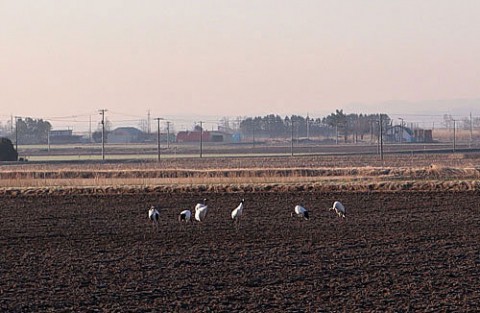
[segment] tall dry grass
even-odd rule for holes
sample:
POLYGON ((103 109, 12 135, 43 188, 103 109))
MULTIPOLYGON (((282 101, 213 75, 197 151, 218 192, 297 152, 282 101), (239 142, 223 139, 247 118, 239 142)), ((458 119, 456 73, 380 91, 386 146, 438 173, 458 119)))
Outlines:
POLYGON ((330 186, 327 188, 358 188, 362 190, 395 190, 417 185, 438 187, 435 181, 449 182, 455 185, 467 181, 469 186, 475 186, 474 182, 480 179, 479 169, 480 153, 446 154, 387 154, 382 162, 377 155, 339 156, 278 157, 258 158, 190 159, 161 162, 101 164, 97 163, 65 164, 28 164, 0 166, 0 189, 7 190, 18 188, 54 189, 71 188, 97 189, 112 188, 154 188, 159 186, 167 188, 205 186, 244 186, 270 186, 274 185, 285 186, 330 186))
MULTIPOLYGON (((457 128, 455 131, 455 137, 456 141, 461 142, 469 142, 471 138, 475 141, 478 141, 480 138, 480 129, 473 129, 472 134, 469 129, 461 129, 457 128)), ((435 128, 432 132, 433 139, 442 142, 453 142, 454 135, 453 128, 435 128)))
POLYGON ((142 170, 137 169, 117 171, 113 170, 93 171, 89 170, 81 171, 60 170, 56 171, 0 171, 0 187, 6 188, 29 187, 68 187, 103 186, 140 186, 173 185, 224 184, 254 184, 277 183, 289 184, 294 183, 349 183, 387 181, 424 180, 440 180, 480 179, 480 169, 474 167, 458 168, 434 164, 426 167, 397 167, 321 168, 261 168, 190 170, 186 169, 142 170))

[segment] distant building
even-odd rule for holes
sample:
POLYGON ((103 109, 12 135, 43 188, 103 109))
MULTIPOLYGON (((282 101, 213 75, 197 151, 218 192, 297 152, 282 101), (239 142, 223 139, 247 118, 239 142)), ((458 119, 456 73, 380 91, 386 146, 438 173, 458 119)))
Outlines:
POLYGON ((211 131, 210 134, 210 138, 212 142, 219 142, 230 143, 233 141, 233 137, 232 134, 226 132, 220 131, 211 131))
POLYGON ((108 143, 134 143, 141 142, 143 141, 144 133, 140 130, 134 127, 119 127, 108 133, 108 140, 107 138, 108 143))
POLYGON ((81 143, 82 141, 82 136, 80 135, 73 135, 73 130, 66 129, 68 130, 50 130, 49 135, 49 143, 52 144, 68 144, 81 143))
POLYGON ((385 134, 386 138, 386 141, 391 142, 414 142, 414 139, 413 132, 410 128, 401 126, 402 125, 394 125, 388 128, 387 129, 385 134))
POLYGON ((221 131, 205 131, 201 132, 201 131, 196 130, 194 131, 181 131, 176 135, 177 142, 199 142, 201 137, 204 142, 218 142, 229 143, 233 141, 233 136, 229 133, 221 131))
POLYGON ((206 142, 210 142, 211 140, 211 136, 209 131, 202 131, 204 132, 198 131, 179 131, 177 135, 177 142, 199 142, 201 137, 203 139, 202 140, 206 142))
POLYGON ((155 133, 154 133, 146 134, 144 133, 142 137, 143 138, 142 142, 147 143, 156 143, 158 139, 163 143, 163 142, 167 143, 166 142, 172 143, 176 142, 176 135, 173 133, 168 134, 164 132, 161 132, 160 135, 160 139, 155 131, 155 133))
POLYGON ((400 125, 395 125, 388 128, 385 135, 386 137, 386 141, 391 142, 402 142, 406 143, 417 142, 424 142, 426 143, 433 142, 432 134, 432 130, 420 129, 415 129, 413 130, 407 127, 403 127, 400 125))
POLYGON ((429 143, 433 142, 432 130, 430 129, 416 129, 414 130, 414 134, 416 141, 416 142, 420 142, 429 143))
POLYGON ((242 137, 241 133, 237 133, 239 132, 232 134, 232 142, 236 143, 240 143, 242 139, 242 137))

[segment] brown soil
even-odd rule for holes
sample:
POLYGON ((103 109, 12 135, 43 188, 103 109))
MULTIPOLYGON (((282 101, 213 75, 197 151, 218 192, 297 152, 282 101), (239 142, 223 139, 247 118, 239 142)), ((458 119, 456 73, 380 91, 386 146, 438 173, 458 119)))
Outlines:
POLYGON ((476 191, 448 192, 322 192, 311 190, 280 192, 206 192, 146 192, 127 194, 85 195, 4 195, 0 204, 0 311, 5 312, 134 312, 234 312, 309 312, 417 312, 476 311, 480 305, 480 226, 480 193, 476 191), (176 219, 177 213, 204 198, 209 198, 209 213, 205 223, 179 224, 176 219), (230 212, 244 196, 246 200, 245 216, 237 232, 230 221, 230 212), (163 206, 159 229, 154 231, 146 218, 146 209, 151 203, 163 206), (342 221, 326 209, 335 200, 341 200, 349 210, 346 222, 342 221), (289 217, 294 205, 300 203, 311 209, 312 217, 309 221, 289 217))

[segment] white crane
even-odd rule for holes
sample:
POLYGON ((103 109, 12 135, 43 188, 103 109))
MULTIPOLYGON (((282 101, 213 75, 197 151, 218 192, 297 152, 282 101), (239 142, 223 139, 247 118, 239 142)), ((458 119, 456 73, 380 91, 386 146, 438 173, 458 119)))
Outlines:
POLYGON ((309 218, 309 212, 307 209, 300 205, 296 205, 294 210, 295 212, 294 214, 292 211, 291 216, 294 217, 292 216, 302 217, 306 220, 310 219, 309 218))
POLYGON ((201 203, 197 203, 195 207, 195 211, 197 211, 197 209, 202 208, 200 207, 206 206, 207 199, 203 199, 201 203))
POLYGON ((342 203, 338 201, 335 201, 331 209, 329 210, 334 210, 336 214, 340 217, 345 218, 346 216, 346 209, 342 203))
POLYGON ((244 203, 244 201, 246 200, 242 199, 239 205, 232 211, 231 216, 235 224, 236 224, 237 228, 239 227, 241 217, 243 213, 244 203))
POLYGON ((186 222, 192 222, 191 217, 191 211, 189 210, 184 210, 179 214, 178 219, 181 223, 183 221, 186 222))
POLYGON ((155 205, 152 205, 149 210, 148 213, 148 217, 152 222, 153 227, 158 227, 159 223, 159 215, 160 215, 159 211, 155 205))
POLYGON ((203 199, 203 203, 198 203, 195 207, 195 219, 198 221, 204 221, 205 218, 207 214, 208 208, 207 204, 206 206, 207 199, 203 199))

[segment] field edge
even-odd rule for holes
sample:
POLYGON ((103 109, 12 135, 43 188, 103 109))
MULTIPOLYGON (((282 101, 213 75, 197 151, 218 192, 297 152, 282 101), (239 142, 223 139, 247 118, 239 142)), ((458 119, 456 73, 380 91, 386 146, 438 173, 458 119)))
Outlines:
POLYGON ((435 191, 441 192, 456 191, 475 191, 480 190, 480 180, 411 180, 397 181, 351 182, 302 183, 288 183, 228 184, 178 184, 131 186, 123 186, 119 185, 111 186, 80 186, 58 187, 35 187, 13 188, 5 187, 0 189, 1 196, 70 195, 105 195, 153 193, 191 193, 212 192, 241 193, 264 192, 373 192, 420 191, 426 191, 430 192, 435 191))

